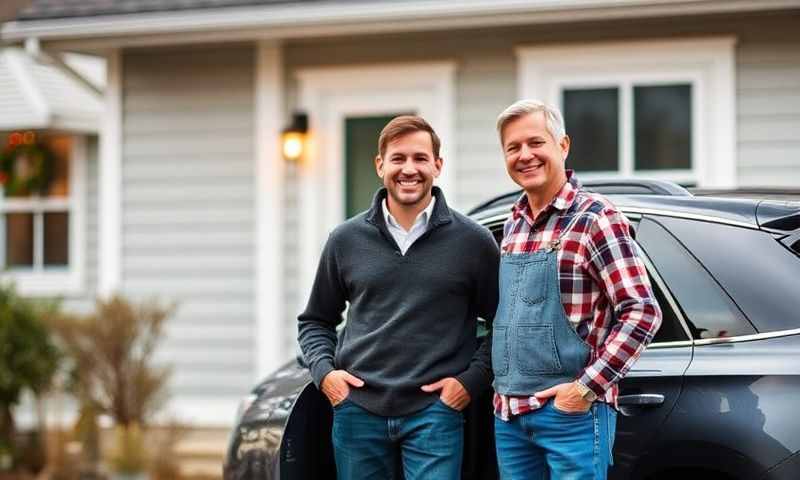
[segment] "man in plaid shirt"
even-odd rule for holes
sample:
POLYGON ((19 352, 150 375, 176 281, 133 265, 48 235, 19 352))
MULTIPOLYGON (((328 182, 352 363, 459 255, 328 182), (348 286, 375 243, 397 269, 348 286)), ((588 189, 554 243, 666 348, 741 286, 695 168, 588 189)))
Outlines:
POLYGON ((522 100, 508 107, 498 118, 497 125, 509 177, 524 189, 505 226, 500 271, 500 302, 493 326, 492 360, 495 379, 495 432, 501 479, 605 479, 611 460, 616 421, 617 386, 661 326, 661 314, 627 220, 606 197, 583 190, 573 171, 564 169, 570 145, 559 110, 535 100, 522 100))

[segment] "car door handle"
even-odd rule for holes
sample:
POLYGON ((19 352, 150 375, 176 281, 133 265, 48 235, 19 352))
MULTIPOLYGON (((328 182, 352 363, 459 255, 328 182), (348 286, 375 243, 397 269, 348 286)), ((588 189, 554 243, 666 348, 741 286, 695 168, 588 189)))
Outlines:
POLYGON ((631 395, 622 395, 618 397, 618 404, 624 406, 654 406, 663 404, 665 399, 664 395, 660 394, 635 394, 631 395))

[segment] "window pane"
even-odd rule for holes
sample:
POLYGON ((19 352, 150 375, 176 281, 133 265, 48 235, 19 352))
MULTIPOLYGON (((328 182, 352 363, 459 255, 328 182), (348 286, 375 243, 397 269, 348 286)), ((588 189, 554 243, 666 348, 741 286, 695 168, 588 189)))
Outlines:
MULTIPOLYGON (((726 293, 688 251, 659 223, 646 217, 641 222, 637 234, 638 240, 684 312, 690 331, 695 339, 717 338, 753 334, 755 330, 738 308, 730 299, 726 293)), ((702 222, 692 222, 698 224, 702 222)))
POLYGON ((70 156, 72 149, 72 138, 68 136, 50 136, 45 139, 46 143, 51 150, 55 157, 53 169, 53 177, 48 190, 48 196, 53 196, 64 197, 69 195, 69 184, 70 156))
POLYGON ((682 85, 634 87, 635 160, 635 168, 641 170, 686 169, 691 168, 691 84, 682 85))
POLYGON ((5 215, 6 225, 6 265, 9 267, 17 267, 21 266, 28 267, 33 267, 33 214, 29 213, 10 213, 5 215))
POLYGON ((69 215, 65 212, 44 213, 44 262, 45 266, 68 266, 69 256, 68 236, 69 228, 69 215))
POLYGON ((619 93, 617 88, 605 88, 603 89, 564 89, 563 94, 563 107, 566 130, 571 139, 570 152, 567 159, 567 167, 579 171, 618 171, 619 157, 618 133, 619 123, 618 99, 619 93))

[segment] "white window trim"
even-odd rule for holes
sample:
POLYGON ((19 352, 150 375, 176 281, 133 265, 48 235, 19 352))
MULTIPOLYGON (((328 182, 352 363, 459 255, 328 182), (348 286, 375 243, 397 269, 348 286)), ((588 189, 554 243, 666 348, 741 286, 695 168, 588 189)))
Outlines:
POLYGON ((541 47, 526 46, 515 49, 519 63, 518 78, 518 90, 521 98, 538 98, 561 107, 561 87, 585 87, 620 86, 620 171, 579 173, 582 178, 617 176, 653 178, 683 182, 695 182, 702 187, 736 187, 735 55, 735 36, 705 38, 577 44, 541 47), (692 85, 692 166, 690 170, 665 170, 633 171, 633 138, 624 136, 632 129, 632 101, 630 84, 654 85, 689 81, 692 85))
POLYGON ((299 286, 303 302, 312 285, 322 247, 330 231, 345 219, 344 172, 344 121, 347 116, 360 115, 384 115, 413 110, 430 122, 442 141, 441 155, 445 162, 442 173, 435 182, 444 192, 450 205, 457 205, 457 193, 454 180, 457 167, 450 156, 455 150, 455 80, 456 64, 451 61, 438 62, 404 63, 303 69, 297 72, 299 83, 299 107, 309 114, 310 145, 309 152, 299 170, 300 275, 299 286))
MULTIPOLYGON (((83 294, 85 286, 84 278, 86 245, 86 211, 87 197, 86 179, 88 151, 86 135, 73 135, 70 163, 69 196, 65 199, 46 199, 41 201, 48 204, 67 207, 69 214, 69 266, 63 269, 38 271, 28 271, 17 269, 3 271, 0 276, 3 282, 14 282, 20 295, 33 297, 50 296, 73 296, 83 294)), ((23 208, 23 203, 19 201, 19 209, 13 199, 9 200, 3 198, 3 212, 18 210, 29 211, 29 208, 23 208)), ((5 231, 2 241, 4 254, 5 231)), ((36 256, 36 250, 41 248, 37 246, 34 252, 36 256)))

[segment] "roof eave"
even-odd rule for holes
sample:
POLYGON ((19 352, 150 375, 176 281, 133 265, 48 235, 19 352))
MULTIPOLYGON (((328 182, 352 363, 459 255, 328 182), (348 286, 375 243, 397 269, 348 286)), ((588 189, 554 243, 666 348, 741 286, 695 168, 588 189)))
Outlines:
POLYGON ((51 119, 49 115, 36 115, 35 117, 27 119, 15 120, 10 119, 0 120, 0 131, 10 131, 33 130, 44 130, 49 128, 51 124, 51 119))
POLYGON ((61 130, 87 134, 98 134, 100 130, 100 115, 88 114, 84 116, 76 115, 64 115, 66 116, 54 115, 46 128, 57 130, 61 130))
POLYGON ((0 37, 7 42, 19 42, 29 38, 38 38, 44 41, 89 41, 101 39, 104 45, 125 44, 138 37, 144 45, 156 41, 152 35, 163 35, 164 44, 177 35, 215 35, 210 39, 263 38, 298 38, 307 36, 408 31, 566 22, 614 19, 780 10, 799 7, 796 0, 566 0, 558 2, 547 0, 475 0, 471 2, 429 1, 419 0, 394 4, 371 0, 357 5, 334 2, 308 5, 278 5, 101 16, 7 22, 0 30, 0 37))
POLYGON ((50 130, 67 131, 85 134, 98 134, 100 130, 100 114, 94 115, 90 114, 84 115, 68 115, 51 115, 37 116, 31 119, 14 120, 8 119, 0 122, 0 131, 44 130, 50 130))

